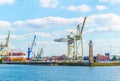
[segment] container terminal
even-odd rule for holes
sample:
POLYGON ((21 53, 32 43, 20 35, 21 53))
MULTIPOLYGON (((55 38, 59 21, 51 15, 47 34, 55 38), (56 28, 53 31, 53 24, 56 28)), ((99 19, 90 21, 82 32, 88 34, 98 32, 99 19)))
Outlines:
POLYGON ((60 56, 54 56, 48 57, 50 56, 42 57, 43 49, 42 47, 40 51, 37 55, 35 55, 32 57, 31 58, 32 50, 33 49, 35 42, 36 38, 36 34, 34 37, 31 47, 28 47, 28 52, 27 54, 21 51, 8 50, 9 46, 10 32, 9 30, 8 35, 8 37, 7 35, 6 41, 5 43, 1 43, 0 46, 0 63, 3 64, 24 64, 41 65, 51 65, 52 67, 52 65, 56 66, 54 65, 69 66, 119 66, 120 64, 120 57, 115 55, 111 56, 113 57, 111 59, 110 53, 106 53, 103 55, 104 54, 99 54, 96 56, 93 55, 93 42, 91 39, 89 42, 89 54, 88 56, 84 56, 83 40, 82 35, 85 24, 87 17, 84 17, 84 20, 82 26, 78 25, 76 29, 77 30, 76 33, 70 32, 70 34, 66 36, 68 37, 66 38, 62 38, 56 39, 53 41, 58 42, 67 42, 67 54, 68 55, 64 54, 60 56), (78 51, 81 50, 81 55, 80 57, 78 51))

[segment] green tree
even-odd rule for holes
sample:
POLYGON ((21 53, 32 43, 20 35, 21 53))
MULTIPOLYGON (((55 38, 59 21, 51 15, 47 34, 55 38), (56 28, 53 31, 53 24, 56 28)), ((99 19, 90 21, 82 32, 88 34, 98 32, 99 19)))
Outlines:
POLYGON ((115 56, 113 56, 112 61, 116 61, 117 59, 117 57, 115 56))

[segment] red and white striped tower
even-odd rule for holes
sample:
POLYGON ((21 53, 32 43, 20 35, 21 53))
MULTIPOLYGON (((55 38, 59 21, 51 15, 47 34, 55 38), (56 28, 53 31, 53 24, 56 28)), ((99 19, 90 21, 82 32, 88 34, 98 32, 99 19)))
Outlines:
POLYGON ((91 39, 89 42, 89 61, 90 63, 94 63, 93 52, 93 44, 91 39))

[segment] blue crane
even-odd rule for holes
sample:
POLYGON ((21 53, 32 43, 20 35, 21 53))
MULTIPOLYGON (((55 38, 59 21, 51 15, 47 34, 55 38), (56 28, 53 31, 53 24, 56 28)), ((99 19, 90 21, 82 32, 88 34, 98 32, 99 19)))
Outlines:
POLYGON ((32 51, 33 47, 35 43, 36 36, 35 34, 31 47, 32 48, 28 47, 28 61, 30 59, 30 55, 32 51))

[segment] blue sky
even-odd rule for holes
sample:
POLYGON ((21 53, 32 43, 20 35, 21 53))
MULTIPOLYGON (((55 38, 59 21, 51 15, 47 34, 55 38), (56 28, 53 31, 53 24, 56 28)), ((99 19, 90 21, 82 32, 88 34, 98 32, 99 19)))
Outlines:
POLYGON ((97 55, 98 53, 103 54, 107 52, 110 52, 110 47, 111 45, 112 54, 119 55, 120 55, 120 42, 119 44, 120 38, 120 0, 0 0, 0 41, 5 42, 5 39, 9 29, 11 32, 10 41, 9 45, 9 49, 17 49, 27 53, 27 47, 31 46, 34 35, 37 35, 36 41, 36 45, 33 50, 34 51, 40 50, 40 48, 43 48, 44 52, 44 56, 67 54, 67 44, 65 43, 58 43, 53 41, 54 39, 59 38, 66 38, 66 37, 71 31, 75 31, 76 28, 78 24, 82 24, 84 17, 87 16, 87 18, 84 31, 83 33, 84 47, 85 54, 83 55, 88 55, 88 46, 89 40, 93 40, 94 44, 94 55, 97 55))

